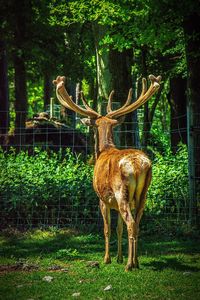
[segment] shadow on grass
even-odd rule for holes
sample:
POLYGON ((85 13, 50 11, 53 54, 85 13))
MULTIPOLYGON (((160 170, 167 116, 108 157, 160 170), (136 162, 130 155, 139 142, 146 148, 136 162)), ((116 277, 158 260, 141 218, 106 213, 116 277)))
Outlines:
MULTIPOLYGON (((103 235, 85 233, 70 229, 63 230, 56 230, 56 232, 36 230, 31 232, 24 233, 16 232, 11 233, 5 232, 0 235, 2 238, 2 245, 0 251, 0 256, 7 258, 24 259, 33 258, 35 257, 73 260, 82 259, 88 259, 93 256, 103 256, 104 252, 104 240, 103 235)), ((173 258, 168 258, 164 261, 160 261, 159 257, 162 255, 179 254, 194 254, 199 253, 200 245, 196 240, 187 239, 171 240, 154 236, 149 238, 140 237, 139 244, 139 255, 147 255, 156 259, 156 261, 144 264, 156 270, 161 270, 168 268, 178 269, 182 271, 189 270, 187 266, 183 265, 177 260, 173 258)), ((116 235, 113 235, 111 241, 111 251, 115 256, 117 252, 117 242, 116 235)), ((123 248, 125 257, 127 257, 127 239, 123 238, 123 248)), ((192 266, 190 271, 195 271, 192 266)))
POLYGON ((165 269, 172 269, 178 271, 185 272, 187 273, 184 275, 190 275, 186 272, 200 272, 200 268, 189 265, 187 265, 175 258, 166 258, 165 261, 161 261, 159 260, 146 263, 142 263, 145 267, 149 267, 153 270, 158 271, 162 271, 165 269))
POLYGON ((8 258, 12 257, 24 259, 31 257, 49 257, 61 259, 66 258, 71 260, 80 258, 84 259, 88 253, 103 253, 104 249, 104 241, 99 236, 95 235, 79 233, 73 230, 62 230, 62 231, 47 235, 48 236, 43 235, 41 230, 41 235, 28 234, 12 234, 7 237, 6 234, 3 234, 3 244, 0 250, 0 255, 8 258))

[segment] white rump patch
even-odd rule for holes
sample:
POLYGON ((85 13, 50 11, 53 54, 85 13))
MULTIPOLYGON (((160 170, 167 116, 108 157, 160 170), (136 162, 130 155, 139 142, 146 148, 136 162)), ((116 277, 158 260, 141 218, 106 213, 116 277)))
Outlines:
POLYGON ((141 155, 140 157, 141 161, 141 167, 145 167, 146 165, 150 166, 151 164, 150 160, 145 156, 141 155))
POLYGON ((134 167, 132 161, 127 157, 123 157, 119 162, 119 166, 122 170, 124 174, 124 175, 128 176, 132 174, 134 174, 134 167))

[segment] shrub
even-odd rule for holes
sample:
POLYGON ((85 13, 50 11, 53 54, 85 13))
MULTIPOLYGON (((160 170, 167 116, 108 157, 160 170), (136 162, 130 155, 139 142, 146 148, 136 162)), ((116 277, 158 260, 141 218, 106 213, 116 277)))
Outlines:
POLYGON ((148 212, 154 212, 158 214, 169 208, 169 212, 175 211, 180 212, 181 208, 186 208, 188 205, 188 197, 189 199, 188 190, 188 155, 186 145, 179 145, 179 149, 175 155, 169 151, 163 156, 158 152, 154 153, 155 155, 153 166, 152 182, 148 192, 147 207, 148 212))
POLYGON ((72 219, 89 218, 91 213, 91 209, 94 205, 98 206, 98 202, 92 186, 92 175, 93 171, 90 165, 84 163, 80 156, 75 156, 68 150, 64 153, 48 153, 39 149, 35 149, 35 156, 29 156, 27 152, 22 151, 16 155, 14 149, 11 153, 7 154, 2 151, 0 153, 0 161, 1 165, 0 176, 0 194, 2 199, 1 208, 7 216, 22 220, 26 223, 50 222, 56 224, 58 218, 63 220, 66 224, 72 219))
MULTIPOLYGON (((43 151, 39 149, 35 149, 35 155, 31 156, 26 152, 22 151, 16 155, 14 149, 9 153, 0 152, 0 195, 1 199, 0 206, 0 210, 2 213, 1 219, 6 225, 7 219, 13 225, 40 225, 72 224, 73 226, 82 222, 92 224, 97 220, 99 215, 98 208, 98 200, 92 186, 92 182, 93 170, 92 166, 86 163, 81 156, 75 156, 68 150, 58 153, 43 151)), ((188 206, 188 186, 187 151, 186 146, 181 145, 176 155, 169 152, 164 156, 156 152, 153 167, 153 179, 148 194, 146 210, 150 215, 154 214, 159 215, 166 211, 170 213, 176 212, 178 214, 188 206)))

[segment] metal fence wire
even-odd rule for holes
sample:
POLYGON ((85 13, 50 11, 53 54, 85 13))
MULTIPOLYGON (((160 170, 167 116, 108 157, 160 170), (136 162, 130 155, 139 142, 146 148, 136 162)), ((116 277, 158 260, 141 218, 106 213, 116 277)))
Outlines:
MULTIPOLYGON (((9 133, 5 133, 5 128, 0 128, 0 145, 7 158, 11 154, 14 160, 4 161, 1 166, 2 174, 8 177, 1 179, 2 185, 0 188, 0 227, 2 228, 10 226, 18 228, 48 227, 53 226, 61 227, 68 226, 75 227, 98 228, 102 226, 102 218, 99 209, 98 200, 95 194, 92 194, 92 200, 88 199, 88 192, 84 190, 81 196, 82 200, 77 203, 76 189, 73 189, 69 197, 69 192, 65 197, 63 190, 70 187, 61 185, 57 189, 56 197, 50 201, 51 196, 50 191, 48 194, 49 199, 45 201, 36 203, 32 202, 32 194, 28 195, 29 203, 24 203, 24 198, 25 188, 23 180, 19 177, 18 186, 10 188, 3 185, 11 174, 5 170, 12 161, 18 167, 14 157, 20 152, 25 151, 29 157, 34 157, 38 151, 46 150, 49 153, 60 153, 61 161, 65 158, 63 153, 69 148, 77 158, 80 154, 87 165, 89 158, 93 151, 92 133, 81 126, 80 119, 73 115, 73 121, 63 122, 58 118, 53 118, 49 119, 48 115, 38 115, 26 121, 26 128, 15 128, 15 134, 9 133), (13 149, 15 148, 16 154, 14 154, 13 149)), ((165 198, 165 204, 160 211, 149 212, 148 208, 142 220, 142 229, 147 230, 153 227, 155 230, 166 231, 170 227, 176 228, 182 226, 187 226, 190 222, 191 213, 198 217, 197 209, 198 205, 193 206, 189 194, 185 195, 181 194, 177 195, 173 199, 165 198)), ((138 121, 126 122, 124 127, 120 127, 116 129, 115 134, 116 145, 120 148, 120 137, 123 136, 123 144, 122 148, 128 148, 126 137, 130 135, 135 144, 134 148, 144 148, 139 142, 140 138, 139 133, 144 121, 138 115, 138 121)), ((187 128, 178 127, 170 132, 167 127, 163 129, 163 134, 168 141, 173 134, 182 136, 186 134, 187 128)), ((150 149, 149 154, 154 161, 154 148, 163 153, 163 146, 156 143, 154 139, 150 137, 149 142, 150 149)), ((195 188, 196 202, 199 201, 200 190, 199 188, 200 178, 193 178, 193 188, 195 188)), ((112 211, 113 217, 113 224, 116 225, 116 213, 112 211)), ((195 163, 194 168, 198 169, 200 166, 195 163)), ((186 173, 186 179, 189 186, 189 179, 186 173)), ((32 176, 40 176, 38 173, 32 176)), ((53 188, 49 185, 49 191, 53 188)), ((14 172, 18 172, 16 168, 14 172)), ((34 191, 34 183, 32 188, 34 191)), ((173 185, 169 188, 173 189, 173 185)))

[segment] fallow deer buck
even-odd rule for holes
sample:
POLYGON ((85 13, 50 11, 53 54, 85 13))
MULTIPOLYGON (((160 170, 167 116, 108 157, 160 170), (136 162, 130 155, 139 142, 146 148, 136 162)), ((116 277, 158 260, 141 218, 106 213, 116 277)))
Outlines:
POLYGON ((84 124, 96 127, 95 142, 96 161, 94 169, 93 185, 100 201, 100 207, 104 222, 105 248, 105 253, 104 262, 108 264, 111 260, 109 248, 110 232, 110 209, 115 209, 118 213, 117 236, 118 234, 118 253, 117 260, 120 264, 123 260, 122 251, 123 220, 127 226, 128 236, 128 259, 126 267, 127 271, 139 267, 137 256, 137 249, 139 225, 144 209, 147 191, 151 180, 151 162, 145 153, 139 150, 133 149, 118 150, 115 146, 113 140, 113 127, 117 125, 121 122, 121 117, 135 110, 142 105, 153 96, 155 92, 159 89, 161 76, 156 77, 152 75, 149 76, 151 84, 147 91, 147 84, 146 79, 142 79, 142 90, 141 94, 137 100, 131 104, 132 92, 130 88, 126 103, 119 109, 112 111, 112 100, 114 91, 111 92, 108 103, 106 116, 102 116, 90 107, 82 94, 82 99, 85 109, 73 102, 71 97, 67 92, 64 85, 65 77, 58 76, 53 82, 56 86, 56 92, 58 99, 63 106, 89 118, 83 119, 84 124))

